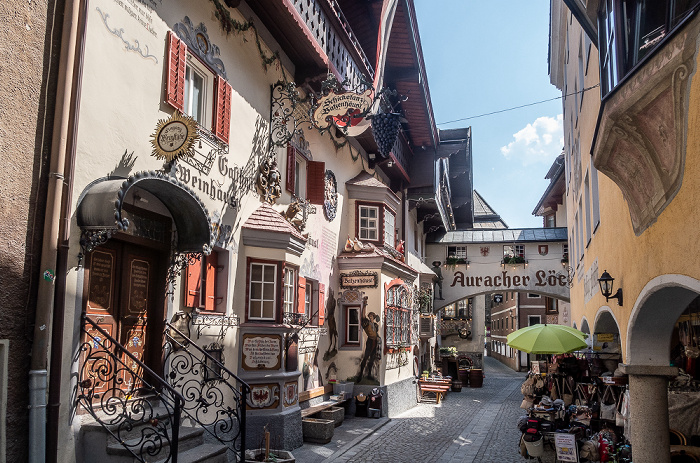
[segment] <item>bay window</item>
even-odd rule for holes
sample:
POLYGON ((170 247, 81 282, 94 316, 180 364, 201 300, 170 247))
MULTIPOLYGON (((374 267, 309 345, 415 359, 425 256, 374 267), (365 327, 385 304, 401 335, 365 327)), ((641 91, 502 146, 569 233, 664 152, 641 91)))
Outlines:
POLYGON ((287 314, 295 312, 294 308, 295 302, 296 271, 293 268, 285 267, 283 273, 284 277, 283 278, 284 283, 283 294, 283 313, 287 314))
POLYGON ((360 239, 375 241, 378 239, 379 229, 379 223, 378 221, 379 211, 378 207, 368 206, 359 206, 359 227, 358 234, 360 239))

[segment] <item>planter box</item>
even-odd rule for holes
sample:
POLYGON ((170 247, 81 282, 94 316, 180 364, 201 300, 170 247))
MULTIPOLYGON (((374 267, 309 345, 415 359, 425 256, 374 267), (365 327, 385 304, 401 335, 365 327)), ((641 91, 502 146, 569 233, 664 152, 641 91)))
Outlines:
POLYGON ((345 413, 345 409, 342 407, 330 407, 330 408, 320 411, 317 416, 321 419, 330 420, 334 420, 334 426, 336 427, 340 426, 343 422, 345 413))
MULTIPOLYGON (((289 452, 285 450, 270 450, 270 455, 275 455, 275 459, 270 458, 270 461, 274 461, 278 463, 295 463, 295 459, 293 455, 289 452)), ((245 455, 245 463, 252 463, 265 461, 264 460, 265 449, 257 449, 255 450, 246 450, 245 455)))
POLYGON ((333 394, 335 395, 344 394, 344 398, 351 398, 353 395, 354 382, 338 382, 333 385, 333 394))
POLYGON ((304 441, 312 443, 325 444, 330 442, 333 436, 335 425, 334 420, 321 419, 317 418, 303 418, 302 423, 303 437, 304 441))

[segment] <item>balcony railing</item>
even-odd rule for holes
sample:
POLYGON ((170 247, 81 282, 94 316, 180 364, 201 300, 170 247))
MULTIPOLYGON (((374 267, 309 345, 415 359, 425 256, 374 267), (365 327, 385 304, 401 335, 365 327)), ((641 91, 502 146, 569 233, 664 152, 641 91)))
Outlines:
MULTIPOLYGON (((353 58, 353 54, 346 46, 340 35, 340 31, 336 31, 329 15, 320 3, 325 0, 292 0, 292 4, 306 24, 308 29, 322 50, 339 73, 341 81, 346 79, 354 85, 358 85, 364 74, 353 58)), ((343 30, 363 64, 373 78, 374 72, 358 41, 336 2, 331 0, 329 13, 334 15, 335 22, 339 22, 343 30)))

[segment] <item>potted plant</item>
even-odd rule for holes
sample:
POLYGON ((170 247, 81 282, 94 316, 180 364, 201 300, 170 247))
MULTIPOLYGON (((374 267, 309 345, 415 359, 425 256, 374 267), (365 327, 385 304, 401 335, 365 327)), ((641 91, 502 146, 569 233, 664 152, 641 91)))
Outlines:
POLYGON ((526 263, 526 261, 524 257, 519 255, 514 256, 509 254, 505 255, 503 259, 502 264, 521 264, 526 263))
POLYGON ((457 348, 453 346, 449 346, 451 347, 440 347, 440 353, 441 357, 455 357, 457 354, 457 348))
POLYGON ((466 260, 463 258, 459 258, 455 256, 448 256, 445 261, 445 265, 452 268, 456 267, 456 265, 462 264, 466 264, 466 260))

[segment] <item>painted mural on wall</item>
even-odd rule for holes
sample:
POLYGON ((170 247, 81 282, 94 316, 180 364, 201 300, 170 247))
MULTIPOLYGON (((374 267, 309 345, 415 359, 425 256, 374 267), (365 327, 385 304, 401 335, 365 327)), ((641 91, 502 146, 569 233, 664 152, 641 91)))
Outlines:
POLYGON ((319 352, 317 348, 314 352, 304 354, 304 358, 302 368, 303 390, 310 390, 324 385, 318 363, 319 352))
POLYGON ((333 357, 337 354, 337 348, 338 334, 335 314, 336 310, 336 303, 332 287, 329 291, 329 296, 326 303, 326 309, 325 313, 326 317, 325 323, 328 331, 329 341, 328 348, 324 355, 323 360, 326 361, 333 357))
POLYGON ((354 382, 357 384, 379 384, 377 377, 382 354, 381 351, 381 336, 379 336, 379 328, 380 316, 370 311, 365 317, 363 309, 363 316, 361 320, 361 324, 365 337, 365 345, 358 374, 354 382))

